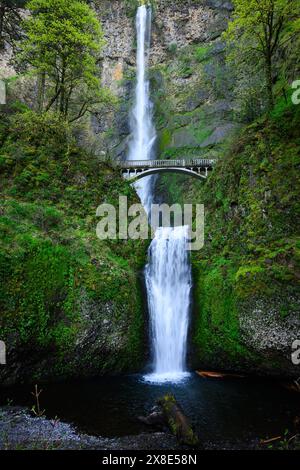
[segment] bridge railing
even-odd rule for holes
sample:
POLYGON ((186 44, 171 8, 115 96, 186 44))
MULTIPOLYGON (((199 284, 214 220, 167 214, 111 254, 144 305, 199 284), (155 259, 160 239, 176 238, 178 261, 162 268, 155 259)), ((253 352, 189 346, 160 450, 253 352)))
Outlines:
POLYGON ((158 168, 167 167, 180 167, 184 168, 189 167, 193 167, 212 168, 215 162, 214 160, 208 159, 183 159, 179 160, 133 160, 119 161, 117 164, 119 167, 127 169, 134 168, 140 168, 138 167, 147 168, 151 168, 160 167, 158 168))

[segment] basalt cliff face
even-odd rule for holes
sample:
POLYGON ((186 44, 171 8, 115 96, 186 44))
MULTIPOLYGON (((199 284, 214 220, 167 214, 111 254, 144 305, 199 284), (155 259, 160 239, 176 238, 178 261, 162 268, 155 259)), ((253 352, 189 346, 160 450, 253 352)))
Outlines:
MULTIPOLYGON (((172 1, 165 0, 154 3, 153 10, 151 49, 149 60, 151 85, 155 119, 158 133, 157 151, 161 154, 165 151, 185 147, 198 146, 221 140, 234 127, 229 115, 233 104, 224 100, 220 103, 216 103, 212 91, 202 87, 204 63, 208 63, 208 58, 214 58, 210 65, 211 69, 209 73, 214 77, 222 72, 224 66, 222 54, 224 47, 219 38, 226 27, 232 7, 229 1, 172 1), (212 126, 204 128, 203 116, 206 112, 205 104, 209 106, 210 121, 216 119, 212 126), (219 114, 227 115, 220 119, 219 114)), ((92 121, 97 143, 101 151, 105 151, 114 158, 125 158, 130 136, 128 115, 133 99, 135 72, 135 9, 129 2, 115 1, 94 3, 94 8, 101 13, 101 19, 106 40, 101 63, 102 82, 112 90, 119 98, 119 107, 108 115, 95 114, 92 121)))

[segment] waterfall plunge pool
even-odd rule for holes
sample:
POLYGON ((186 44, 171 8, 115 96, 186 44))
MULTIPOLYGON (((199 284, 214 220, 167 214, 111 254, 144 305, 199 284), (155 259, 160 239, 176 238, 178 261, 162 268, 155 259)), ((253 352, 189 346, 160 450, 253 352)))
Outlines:
MULTIPOLYGON (((299 413, 299 396, 285 389, 276 381, 252 379, 222 379, 202 378, 192 372, 179 382, 150 383, 141 375, 105 377, 90 380, 40 385, 43 391, 40 397, 41 408, 45 410, 46 418, 58 418, 62 421, 73 424, 81 432, 96 436, 113 437, 138 434, 152 430, 138 421, 138 416, 145 415, 149 412, 159 397, 169 392, 174 394, 197 431, 202 440, 216 442, 226 440, 237 441, 272 437, 282 435, 286 429, 293 431, 293 420, 299 413)), ((34 399, 31 393, 33 386, 24 385, 0 389, 0 405, 6 405, 8 401, 13 405, 33 407, 34 399)))

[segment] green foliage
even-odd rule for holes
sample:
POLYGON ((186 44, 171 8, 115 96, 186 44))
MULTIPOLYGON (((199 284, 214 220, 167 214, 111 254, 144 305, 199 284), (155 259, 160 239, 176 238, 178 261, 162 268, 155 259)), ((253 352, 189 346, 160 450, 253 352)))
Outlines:
POLYGON ((188 78, 192 75, 193 71, 188 55, 187 58, 185 55, 181 55, 179 64, 180 64, 178 71, 179 76, 183 78, 188 78))
POLYGON ((88 351, 81 358, 83 367, 100 373, 105 371, 132 369, 142 362, 143 322, 143 303, 140 292, 138 272, 145 263, 146 244, 142 241, 123 240, 101 241, 96 238, 96 208, 102 202, 109 202, 117 207, 119 194, 127 195, 130 201, 136 201, 134 191, 109 164, 100 164, 98 159, 77 147, 71 127, 52 113, 36 114, 30 110, 24 113, 1 117, 0 146, 2 181, 2 201, 0 209, 0 292, 1 302, 0 335, 9 345, 13 341, 18 351, 32 350, 48 356, 52 374, 59 376, 76 375, 78 365, 67 358, 72 357, 76 342, 86 327, 86 308, 109 317, 110 331, 103 339, 98 354, 90 358, 88 351), (120 334, 122 338, 116 346, 114 337, 120 334))
POLYGON ((126 9, 127 15, 130 17, 134 17, 136 13, 136 11, 140 3, 140 0, 124 0, 124 2, 126 9))
POLYGON ((213 129, 204 127, 197 127, 193 129, 193 133, 195 136, 199 144, 203 143, 212 133, 213 131, 213 129))
POLYGON ((195 57, 197 61, 198 62, 200 63, 205 61, 209 58, 209 54, 211 50, 211 46, 197 46, 195 49, 195 57))
POLYGON ((172 137, 170 132, 169 129, 163 129, 160 136, 159 140, 159 144, 160 150, 161 152, 165 150, 166 147, 170 144, 171 140, 172 137))
POLYGON ((39 346, 47 347, 50 343, 57 348, 67 347, 74 331, 70 321, 76 319, 76 312, 71 304, 73 296, 73 284, 68 281, 72 273, 70 266, 70 253, 62 247, 53 246, 51 242, 43 243, 23 234, 20 240, 22 250, 17 257, 17 252, 14 253, 13 264, 9 265, 12 272, 12 277, 8 283, 3 286, 2 309, 4 316, 4 328, 1 334, 5 336, 10 329, 17 329, 22 342, 29 343, 32 347, 39 346), (56 316, 60 310, 60 319, 56 316), (56 335, 60 329, 60 337, 56 335))
POLYGON ((239 360, 251 355, 242 345, 239 331, 238 308, 234 287, 234 275, 235 269, 230 262, 220 259, 213 265, 204 263, 194 264, 194 276, 197 280, 196 288, 197 310, 201 312, 197 315, 195 327, 195 340, 198 350, 198 354, 202 360, 208 361, 217 358, 221 361, 225 357, 228 362, 235 364, 239 360))
POLYGON ((91 105, 97 103, 103 103, 107 105, 112 98, 106 89, 101 89, 97 64, 97 60, 101 49, 104 43, 100 24, 93 10, 84 2, 80 0, 32 0, 26 5, 32 14, 25 20, 23 25, 26 35, 25 39, 18 45, 19 51, 19 61, 26 67, 30 66, 36 73, 38 77, 38 101, 37 106, 40 111, 44 110, 55 109, 66 119, 72 121, 81 117, 89 110, 91 105))
POLYGON ((295 300, 299 291, 299 275, 300 269, 299 240, 300 208, 298 194, 300 190, 300 180, 297 170, 300 160, 300 143, 298 130, 300 123, 300 113, 298 108, 281 99, 275 105, 274 109, 268 120, 264 119, 254 123, 243 130, 220 161, 207 183, 199 188, 194 195, 197 201, 204 203, 206 215, 206 242, 202 251, 193 253, 194 278, 196 285, 196 301, 195 342, 198 349, 198 357, 213 364, 217 354, 226 365, 227 358, 238 363, 245 359, 258 362, 259 358, 253 358, 252 353, 244 349, 239 327, 239 314, 241 307, 250 309, 254 299, 265 299, 266 305, 277 303, 280 316, 284 318, 298 311, 299 307, 295 300))
POLYGON ((282 94, 280 97, 276 102, 273 110, 272 111, 271 116, 272 120, 279 122, 280 119, 289 111, 292 116, 294 114, 293 109, 295 105, 292 102, 292 89, 290 89, 286 94, 282 94))
POLYGON ((173 42, 174 43, 170 43, 167 48, 168 52, 172 55, 175 55, 177 51, 177 43, 173 42))
POLYGON ((124 6, 125 4, 126 12, 128 17, 134 18, 136 14, 137 8, 142 5, 151 5, 153 11, 154 10, 155 12, 157 1, 158 0, 123 0, 124 6))
MULTIPOLYGON (((229 22, 228 30, 225 32, 224 37, 229 45, 230 49, 229 59, 233 62, 236 68, 238 67, 241 75, 245 74, 245 67, 254 70, 261 59, 262 68, 264 72, 265 82, 265 87, 267 94, 267 109, 271 111, 274 105, 273 85, 275 77, 275 60, 281 50, 285 48, 287 44, 293 40, 298 36, 300 31, 299 24, 300 4, 299 0, 291 2, 290 0, 259 0, 233 0, 234 7, 233 20, 229 22)), ((252 76, 250 71, 247 76, 252 76)))

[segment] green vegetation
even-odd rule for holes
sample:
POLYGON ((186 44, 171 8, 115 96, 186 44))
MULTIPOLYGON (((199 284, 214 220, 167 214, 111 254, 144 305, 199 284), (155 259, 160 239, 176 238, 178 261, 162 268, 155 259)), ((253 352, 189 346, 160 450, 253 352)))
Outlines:
MULTIPOLYGON (((116 101, 100 84, 99 56, 104 43, 102 30, 94 10, 82 0, 30 0, 26 6, 32 14, 24 18, 22 39, 17 34, 12 38, 18 53, 16 57, 21 72, 8 79, 8 104, 1 109, 0 124, 0 155, 1 187, 0 224, 0 273, 1 277, 0 298, 0 338, 6 342, 9 351, 15 351, 8 373, 3 379, 9 382, 18 368, 18 381, 45 380, 70 376, 91 376, 110 371, 134 370, 143 363, 144 313, 140 272, 145 263, 147 244, 137 240, 99 240, 96 235, 96 207, 102 203, 112 203, 117 209, 120 195, 128 195, 129 203, 137 202, 137 196, 131 187, 107 161, 107 157, 101 148, 97 153, 85 149, 81 136, 89 129, 87 117, 97 104, 97 113, 111 112, 116 101), (32 97, 28 107, 15 91, 22 82, 29 86, 33 79, 38 93, 32 97)), ((5 42, 10 42, 6 30, 8 18, 13 21, 20 12, 15 1, 9 5, 5 1, 0 10, 1 36, 5 42)))
POLYGON ((267 93, 267 108, 270 112, 274 106, 274 101, 273 86, 276 79, 275 64, 279 70, 278 64, 283 60, 279 57, 279 52, 283 52, 288 44, 293 40, 298 39, 300 28, 299 18, 300 14, 300 4, 299 0, 289 1, 291 0, 233 0, 234 8, 233 21, 229 22, 228 29, 224 35, 229 44, 234 46, 230 49, 229 59, 233 61, 236 68, 238 68, 241 75, 245 74, 245 64, 249 64, 249 59, 252 64, 252 68, 263 63, 261 67, 264 73, 265 79, 265 89, 267 93))
POLYGON ((208 60, 209 58, 209 54, 212 48, 210 47, 212 46, 197 46, 195 49, 195 56, 197 61, 199 62, 203 62, 208 60))
POLYGON ((59 111, 62 116, 72 122, 82 117, 92 105, 98 103, 105 104, 109 103, 111 96, 107 90, 101 89, 100 81, 97 77, 97 58, 104 43, 100 24, 93 10, 83 2, 79 0, 70 1, 66 0, 30 0, 26 6, 32 14, 24 21, 23 26, 26 37, 19 44, 19 61, 39 76, 38 87, 37 107, 40 112, 52 109, 59 111))
MULTIPOLYGON (((10 116, 1 115, 0 143, 2 183, 0 258, 1 286, 1 311, 0 336, 11 347, 17 347, 21 358, 25 350, 39 351, 42 356, 51 351, 52 358, 48 365, 47 374, 57 376, 76 375, 85 370, 86 374, 103 372, 107 369, 112 370, 134 369, 142 361, 143 323, 143 309, 137 272, 144 266, 146 246, 138 241, 99 241, 96 236, 96 208, 102 202, 110 202, 117 206, 119 194, 127 195, 133 202, 136 197, 130 186, 107 164, 99 164, 96 158, 79 148, 68 125, 52 114, 37 115, 32 110, 10 116), (99 341, 94 357, 90 356, 94 347, 85 336, 89 328, 94 329, 99 341), (81 352, 80 365, 76 364, 79 359, 76 345, 81 337, 86 349, 81 352)), ((45 372, 37 368, 35 372, 45 379, 45 372)))
POLYGON ((256 299, 266 299, 266 305, 276 304, 283 319, 298 311, 300 255, 299 221, 300 213, 299 197, 300 181, 298 171, 300 160, 300 142, 299 137, 300 109, 288 104, 284 109, 279 101, 270 120, 262 119, 245 128, 239 137, 235 139, 207 183, 199 190, 198 197, 206 206, 206 243, 204 249, 193 255, 194 276, 196 284, 197 316, 195 322, 195 339, 200 360, 213 362, 216 352, 222 356, 225 364, 237 362, 246 358, 259 364, 259 359, 244 349, 239 327, 239 318, 241 310, 251 311, 256 299))
MULTIPOLYGON (((24 35, 20 39, 18 2, 0 2, 0 47, 11 42, 17 52, 17 75, 8 79, 8 102, 0 116, 0 161, 2 201, 0 207, 0 293, 1 303, 0 336, 15 354, 13 368, 23 371, 19 380, 100 374, 104 372, 136 369, 143 362, 144 314, 139 273, 145 262, 146 244, 138 241, 97 240, 95 208, 102 202, 117 204, 120 193, 136 201, 135 192, 106 161, 110 153, 121 155, 125 152, 128 131, 122 120, 131 103, 134 69, 126 58, 123 69, 116 74, 118 84, 121 75, 126 97, 117 100, 100 85, 103 33, 95 12, 87 2, 79 0, 31 0, 27 6, 33 14, 24 19, 24 35), (87 120, 95 110, 93 124, 87 120)), ((175 37, 161 49, 165 60, 150 68, 150 77, 160 158, 214 157, 219 163, 206 183, 175 175, 165 175, 157 179, 156 193, 167 203, 204 203, 206 210, 206 241, 204 249, 192 255, 195 292, 193 331, 195 362, 234 368, 245 364, 260 367, 264 360, 271 369, 282 366, 271 354, 267 359, 246 345, 240 326, 241 317, 252 312, 258 300, 262 303, 261 316, 268 314, 269 305, 284 323, 299 310, 299 207, 300 108, 291 104, 291 82, 299 77, 299 1, 275 0, 254 1, 235 0, 235 12, 225 35, 221 36, 228 14, 216 7, 202 39, 198 41, 187 35, 185 45, 175 37)), ((124 0, 123 14, 134 16, 139 0, 124 0)), ((106 16, 111 6, 98 0, 95 4, 99 15, 104 7, 106 16)), ((153 1, 156 34, 162 24, 156 16, 158 3, 153 1)), ((170 5, 187 4, 182 0, 174 0, 170 5)))

